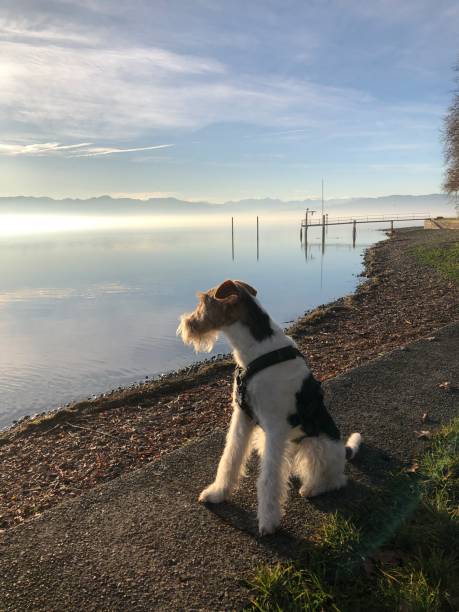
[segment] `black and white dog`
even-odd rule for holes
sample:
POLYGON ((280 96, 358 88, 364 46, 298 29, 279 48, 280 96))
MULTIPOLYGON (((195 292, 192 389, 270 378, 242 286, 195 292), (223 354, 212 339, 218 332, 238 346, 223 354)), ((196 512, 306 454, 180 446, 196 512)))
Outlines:
POLYGON ((196 350, 211 351, 220 331, 224 333, 234 350, 234 357, 238 366, 233 387, 233 412, 224 451, 219 464, 215 481, 200 493, 200 502, 218 503, 228 498, 235 489, 253 446, 259 451, 262 465, 257 487, 258 493, 258 521, 260 535, 271 534, 279 526, 288 492, 290 474, 296 475, 301 481, 300 496, 311 497, 346 485, 345 461, 355 456, 361 443, 361 434, 353 433, 345 444, 340 440, 340 433, 324 404, 320 384, 313 377, 304 359, 294 343, 262 308, 255 297, 257 293, 253 287, 240 281, 227 280, 218 286, 198 295, 199 303, 194 312, 182 315, 177 332, 186 344, 192 344, 196 350))

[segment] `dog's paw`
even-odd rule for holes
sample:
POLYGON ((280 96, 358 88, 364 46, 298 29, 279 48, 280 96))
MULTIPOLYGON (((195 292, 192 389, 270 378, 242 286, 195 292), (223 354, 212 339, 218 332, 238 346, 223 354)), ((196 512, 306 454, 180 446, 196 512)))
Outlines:
POLYGON ((301 496, 305 498, 313 498, 318 496, 325 492, 326 492, 327 489, 323 487, 318 486, 314 487, 306 487, 302 486, 299 490, 300 497, 301 496))
POLYGON ((275 532, 279 526, 281 521, 281 515, 282 513, 280 508, 275 509, 271 509, 268 511, 259 513, 258 517, 258 521, 259 531, 260 536, 264 536, 269 535, 275 532))
POLYGON ((314 489, 310 488, 312 487, 305 486, 301 486, 299 490, 299 492, 300 496, 306 498, 313 497, 314 495, 314 489))
POLYGON ((280 524, 280 520, 276 519, 267 520, 259 521, 259 532, 260 536, 264 536, 272 534, 277 530, 280 524))
POLYGON ((227 497, 226 491, 212 484, 202 491, 199 496, 198 501, 202 503, 211 503, 215 504, 223 502, 227 497))

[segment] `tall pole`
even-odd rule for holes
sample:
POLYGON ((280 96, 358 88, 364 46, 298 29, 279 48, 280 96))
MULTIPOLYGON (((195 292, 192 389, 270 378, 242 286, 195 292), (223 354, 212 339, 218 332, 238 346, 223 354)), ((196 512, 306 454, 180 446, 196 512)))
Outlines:
POLYGON ((325 247, 325 215, 322 215, 322 253, 324 253, 325 247))
POLYGON ((322 205, 322 217, 324 214, 324 180, 322 177, 322 195, 321 199, 322 205))
POLYGON ((232 260, 234 260, 234 219, 235 218, 231 217, 231 225, 232 243, 232 260))

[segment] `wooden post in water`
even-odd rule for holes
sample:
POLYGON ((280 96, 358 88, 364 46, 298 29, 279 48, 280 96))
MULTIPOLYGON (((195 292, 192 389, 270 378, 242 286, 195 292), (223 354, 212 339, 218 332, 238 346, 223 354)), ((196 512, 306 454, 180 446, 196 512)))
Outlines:
POLYGON ((355 248, 356 238, 356 221, 354 218, 353 223, 353 248, 355 248))
POLYGON ((322 214, 322 252, 324 252, 325 248, 325 214, 322 214))
POLYGON ((395 233, 394 232, 394 222, 395 221, 391 220, 391 234, 395 233))
POLYGON ((234 219, 235 218, 231 217, 231 228, 232 246, 232 260, 234 260, 234 219))
POLYGON ((259 259, 259 218, 257 215, 256 222, 256 227, 257 245, 257 262, 259 259))

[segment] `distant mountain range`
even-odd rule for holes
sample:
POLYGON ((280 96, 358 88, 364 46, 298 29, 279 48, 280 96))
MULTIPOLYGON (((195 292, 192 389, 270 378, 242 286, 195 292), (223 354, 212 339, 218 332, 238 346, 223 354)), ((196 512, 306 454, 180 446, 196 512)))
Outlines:
MULTIPOLYGON (((0 197, 0 214, 42 214, 103 215, 170 215, 185 214, 248 213, 269 214, 287 212, 302 212, 308 207, 320 214, 321 206, 320 200, 312 199, 285 201, 270 198, 258 199, 246 199, 238 201, 229 201, 222 204, 215 204, 207 202, 191 202, 173 198, 154 198, 143 200, 105 196, 86 199, 74 199, 68 198, 59 200, 46 197, 35 197, 18 196, 14 197, 0 197)), ((409 212, 430 213, 434 215, 454 215, 454 202, 444 194, 415 195, 395 195, 371 198, 352 198, 325 201, 325 209, 331 215, 364 214, 379 214, 388 213, 405 214, 409 212)))

